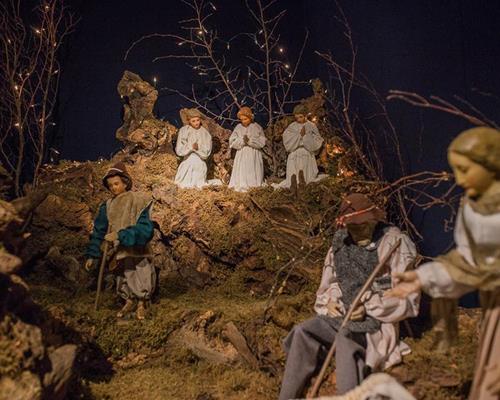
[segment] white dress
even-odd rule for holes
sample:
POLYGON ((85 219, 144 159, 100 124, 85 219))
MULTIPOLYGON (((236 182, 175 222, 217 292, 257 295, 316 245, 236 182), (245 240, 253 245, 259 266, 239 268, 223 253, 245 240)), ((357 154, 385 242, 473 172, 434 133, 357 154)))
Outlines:
POLYGON ((175 178, 175 183, 182 188, 200 188, 207 185, 207 166, 205 161, 210 155, 212 147, 212 138, 208 130, 202 126, 198 129, 195 129, 189 125, 185 125, 179 131, 178 137, 175 150, 178 156, 185 158, 179 166, 175 178), (193 143, 198 143, 198 150, 193 149, 193 143))
POLYGON ((291 184, 291 177, 295 174, 298 181, 299 177, 299 171, 302 170, 306 184, 324 177, 324 175, 318 177, 318 169, 315 155, 322 146, 323 140, 315 124, 310 121, 307 121, 303 124, 296 122, 291 123, 283 133, 283 143, 286 150, 289 154, 287 160, 286 179, 277 186, 289 188, 291 184), (303 137, 300 133, 303 128, 305 129, 305 134, 303 137))
POLYGON ((261 149, 265 146, 266 140, 262 127, 256 123, 252 123, 245 128, 242 124, 238 124, 229 138, 229 147, 237 150, 229 183, 229 187, 237 191, 247 191, 249 188, 263 186, 264 170, 262 154, 261 149), (245 144, 243 138, 246 134, 250 140, 245 144))

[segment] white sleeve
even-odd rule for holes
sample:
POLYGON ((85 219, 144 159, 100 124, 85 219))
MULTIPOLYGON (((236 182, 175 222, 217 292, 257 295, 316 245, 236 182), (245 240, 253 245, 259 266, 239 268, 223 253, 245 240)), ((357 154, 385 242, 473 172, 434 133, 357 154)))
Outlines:
POLYGON ((242 149, 245 145, 245 144, 242 138, 240 137, 239 132, 238 126, 237 126, 232 133, 229 139, 229 144, 230 148, 232 148, 238 150, 242 149))
MULTIPOLYGON (((420 293, 414 293, 403 299, 391 297, 384 297, 382 292, 376 292, 364 303, 367 315, 386 323, 393 323, 410 317, 414 317, 418 315, 420 299, 420 293)), ((399 247, 390 258, 388 262, 390 269, 385 274, 386 276, 404 272, 413 262, 417 254, 415 245, 407 235, 401 232, 396 228, 390 228, 381 241, 378 248, 379 259, 381 259, 394 245, 399 238, 401 238, 401 243, 399 247)), ((391 287, 395 284, 391 279, 391 287)))
POLYGON ((251 135, 250 135, 248 143, 249 146, 256 149, 260 149, 264 147, 266 142, 266 138, 263 131, 262 127, 261 126, 257 124, 253 124, 255 125, 251 128, 255 130, 255 134, 251 135))
POLYGON ((175 151, 178 156, 183 157, 187 155, 193 151, 193 149, 189 147, 188 142, 189 132, 186 126, 183 126, 179 131, 178 135, 177 140, 175 151))
POLYGON ((204 160, 206 160, 209 156, 211 152, 212 146, 212 138, 209 132, 204 128, 199 128, 204 130, 204 132, 201 132, 201 137, 198 142, 199 147, 197 151, 196 149, 196 153, 204 160))
POLYGON ((435 261, 427 263, 420 266, 416 271, 422 285, 422 289, 433 298, 458 298, 465 294, 475 290, 474 288, 464 284, 459 283, 453 280, 442 263, 435 261))
POLYGON ((315 124, 311 122, 306 124, 306 134, 302 137, 302 141, 304 146, 309 152, 314 153, 318 151, 321 147, 323 143, 323 139, 320 134, 315 124))
POLYGON ((295 150, 299 147, 300 143, 301 136, 296 131, 292 125, 295 123, 291 123, 284 132, 283 135, 283 143, 286 151, 289 153, 295 150))
MULTIPOLYGON (((314 309, 318 315, 327 315, 327 304, 332 300, 338 302, 343 309, 343 305, 341 301, 342 293, 336 277, 334 265, 334 258, 333 249, 330 248, 325 258, 321 282, 316 294, 316 299, 314 309)), ((344 308, 342 312, 346 312, 344 308)))

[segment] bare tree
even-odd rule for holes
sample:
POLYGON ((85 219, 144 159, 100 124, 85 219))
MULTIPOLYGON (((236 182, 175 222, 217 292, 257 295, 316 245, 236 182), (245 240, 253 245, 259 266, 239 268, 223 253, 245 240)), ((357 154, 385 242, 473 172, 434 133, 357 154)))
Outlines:
POLYGON ((53 117, 60 72, 58 55, 62 42, 75 26, 75 19, 61 0, 42 0, 29 16, 27 10, 23 10, 21 0, 9 0, 0 4, 0 88, 2 95, 0 99, 0 112, 2 119, 0 126, 0 154, 2 162, 13 177, 16 195, 21 195, 24 174, 30 176, 36 186, 40 170, 47 153, 46 145, 48 131, 54 126, 53 117))
POLYGON ((297 71, 301 61, 308 36, 306 31, 303 43, 293 64, 287 59, 285 46, 280 42, 279 25, 287 11, 274 7, 277 1, 245 0, 246 7, 251 19, 248 26, 255 26, 252 32, 241 32, 229 38, 221 37, 213 22, 218 10, 212 2, 201 0, 181 0, 191 10, 192 16, 180 22, 179 33, 155 33, 143 37, 133 43, 126 53, 125 60, 134 47, 146 39, 165 38, 175 42, 175 52, 158 56, 153 61, 180 59, 186 61, 196 75, 203 78, 204 86, 192 84, 190 93, 186 93, 174 88, 163 88, 177 94, 226 127, 235 124, 237 109, 244 105, 250 106, 255 113, 265 117, 264 127, 269 141, 264 151, 269 161, 273 176, 277 173, 279 164, 276 154, 279 150, 273 137, 274 131, 270 128, 274 122, 288 112, 291 105, 297 102, 293 98, 293 89, 296 85, 309 83, 296 80, 297 71), (235 56, 234 47, 241 43, 250 51, 244 55, 246 60, 242 66, 238 64, 235 56), (211 90, 207 96, 206 87, 211 90))

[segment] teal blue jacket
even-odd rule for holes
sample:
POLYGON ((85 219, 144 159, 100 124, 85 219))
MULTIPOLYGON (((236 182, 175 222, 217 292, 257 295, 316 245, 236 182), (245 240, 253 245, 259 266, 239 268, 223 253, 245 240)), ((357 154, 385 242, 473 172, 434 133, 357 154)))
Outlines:
MULTIPOLYGON (((149 215, 151 205, 146 208, 142 211, 136 224, 123 229, 118 232, 118 239, 121 245, 125 247, 144 246, 153 238, 154 226, 149 215)), ((85 252, 85 257, 90 258, 97 259, 101 257, 101 246, 108 229, 108 222, 106 206, 106 201, 99 208, 97 215, 94 222, 94 228, 91 234, 89 243, 85 252)))

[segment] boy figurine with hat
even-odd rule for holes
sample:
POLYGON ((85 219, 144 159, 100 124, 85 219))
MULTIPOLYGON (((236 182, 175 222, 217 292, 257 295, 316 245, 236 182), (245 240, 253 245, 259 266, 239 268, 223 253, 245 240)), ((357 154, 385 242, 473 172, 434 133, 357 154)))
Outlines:
POLYGON ((229 186, 237 191, 245 191, 251 188, 262 186, 264 179, 264 168, 261 148, 265 147, 266 139, 262 127, 253 121, 254 117, 252 110, 248 107, 244 106, 239 111, 237 115, 241 122, 235 128, 229 139, 229 147, 237 150, 233 165, 229 186))
POLYGON ((286 175, 286 179, 277 186, 291 188, 293 174, 301 184, 306 184, 318 179, 318 169, 315 156, 323 144, 323 140, 315 124, 307 119, 307 108, 303 105, 297 105, 293 111, 295 119, 286 129, 283 134, 283 143, 286 150, 289 154, 287 160, 286 175))
POLYGON ((373 370, 382 370, 401 362, 403 355, 409 353, 409 347, 399 340, 398 321, 418 315, 419 295, 415 294, 405 299, 387 299, 383 297, 384 291, 391 288, 391 275, 405 270, 416 258, 415 246, 408 236, 395 227, 385 224, 385 212, 378 207, 365 195, 355 193, 347 196, 342 202, 337 222, 339 226, 325 260, 320 286, 317 293, 314 309, 317 315, 295 326, 285 339, 284 346, 287 358, 279 400, 285 400, 299 398, 311 377, 323 361, 337 335, 336 360, 336 372, 337 392, 343 394, 354 388, 373 370), (362 303, 354 311, 346 327, 339 332, 344 316, 356 296, 378 263, 399 239, 401 244, 388 260, 386 269, 361 299, 362 303))
POLYGON ((101 256, 101 246, 103 241, 107 241, 113 250, 109 252, 108 262, 109 270, 117 273, 117 293, 125 300, 125 304, 116 317, 120 318, 133 310, 136 300, 138 301, 136 313, 137 319, 141 320, 145 318, 146 310, 146 302, 150 300, 156 281, 156 274, 154 268, 149 259, 151 255, 148 248, 148 244, 153 236, 154 225, 150 219, 151 199, 146 194, 132 191, 132 180, 123 163, 119 162, 108 169, 103 179, 103 185, 111 192, 113 197, 100 205, 94 224, 94 228, 86 252, 87 260, 84 267, 88 272, 101 256))
POLYGON ((179 131, 175 150, 177 155, 184 158, 180 164, 175 177, 175 183, 182 188, 200 188, 207 185, 207 168, 206 161, 210 155, 212 148, 212 137, 206 128, 202 126, 201 121, 202 114, 196 109, 192 108, 187 110, 188 124, 183 126, 179 131))

